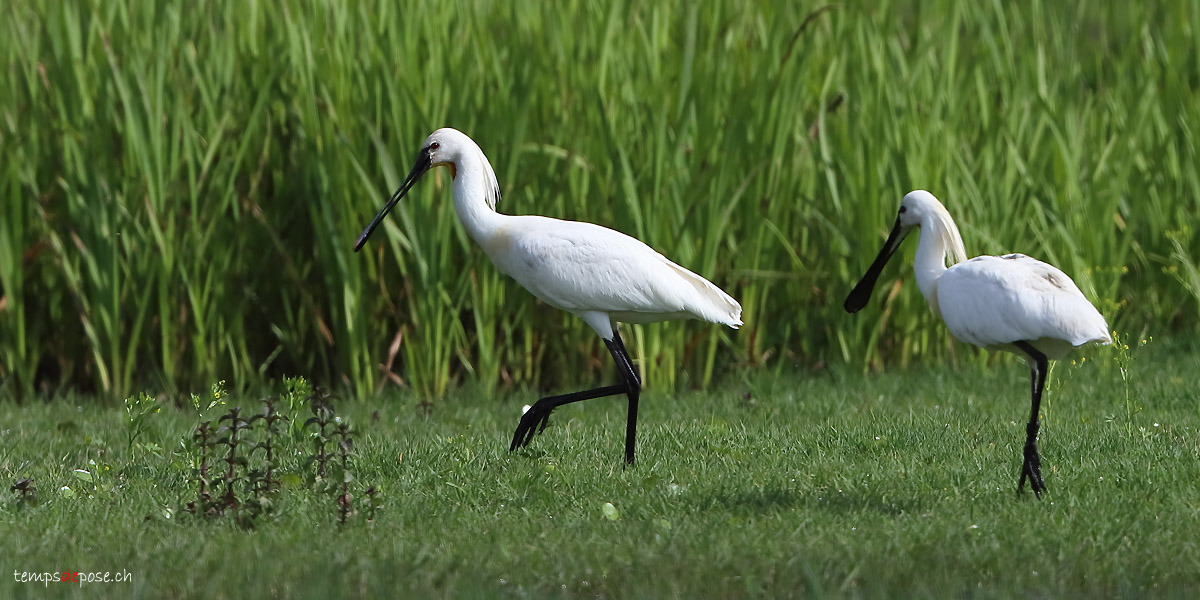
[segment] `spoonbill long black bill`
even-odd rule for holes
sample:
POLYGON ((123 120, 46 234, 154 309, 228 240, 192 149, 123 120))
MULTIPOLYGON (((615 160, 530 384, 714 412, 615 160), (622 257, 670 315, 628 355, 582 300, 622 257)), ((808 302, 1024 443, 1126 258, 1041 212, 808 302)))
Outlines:
POLYGON ((675 319, 693 318, 737 328, 742 324, 740 304, 708 280, 674 263, 639 240, 613 230, 592 224, 530 215, 513 216, 497 213, 495 207, 501 196, 495 172, 477 144, 466 135, 452 128, 441 128, 431 134, 420 149, 413 170, 359 237, 354 248, 358 251, 378 225, 421 176, 434 167, 447 166, 452 176, 452 192, 458 217, 468 234, 480 245, 496 267, 546 303, 582 318, 605 342, 618 368, 620 384, 542 398, 523 414, 512 439, 510 451, 526 445, 545 428, 552 411, 563 404, 621 394, 628 397, 625 461, 634 463, 635 434, 641 379, 619 334, 618 323, 644 323, 675 319))
POLYGON ((1021 254, 977 257, 966 261, 962 238, 948 211, 931 193, 920 189, 903 196, 894 225, 880 253, 844 302, 845 311, 855 314, 866 305, 884 265, 914 228, 922 228, 914 265, 917 284, 933 312, 942 318, 950 332, 959 340, 992 350, 1004 350, 1023 356, 1031 367, 1032 403, 1022 466, 1017 490, 1020 494, 1027 478, 1038 499, 1045 490, 1036 442, 1039 426, 1038 414, 1049 360, 1061 358, 1073 349, 1089 343, 1111 344, 1106 321, 1067 275, 1056 267, 1021 254), (953 266, 946 268, 946 257, 950 256, 953 266))

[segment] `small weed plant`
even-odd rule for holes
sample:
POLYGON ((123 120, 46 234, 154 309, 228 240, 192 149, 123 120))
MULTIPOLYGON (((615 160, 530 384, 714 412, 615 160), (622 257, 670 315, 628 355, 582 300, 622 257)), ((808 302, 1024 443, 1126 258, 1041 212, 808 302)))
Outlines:
MULTIPOLYGON (((1114 353, 1114 358, 1122 384, 1124 412, 1124 425, 1127 436, 1132 436, 1135 425, 1135 418, 1143 409, 1137 398, 1137 394, 1134 388, 1135 379, 1134 368, 1135 356, 1138 350, 1153 341, 1153 337, 1149 336, 1141 339, 1131 347, 1128 333, 1123 336, 1113 330, 1112 334, 1114 353)), ((1117 420, 1115 416, 1111 416, 1108 420, 1113 422, 1117 420)))
MULTIPOLYGON (((252 527, 263 518, 275 514, 282 502, 285 488, 301 488, 320 497, 330 498, 337 508, 338 522, 343 525, 355 515, 352 464, 354 429, 337 415, 329 393, 320 389, 313 390, 303 378, 285 380, 285 393, 262 399, 260 412, 249 415, 239 406, 232 406, 214 420, 202 420, 192 431, 184 446, 194 457, 196 498, 186 503, 186 512, 207 518, 229 517, 243 527, 252 527), (293 470, 280 457, 302 454, 305 449, 312 450, 293 470), (288 413, 305 409, 313 416, 301 422, 288 413)), ((213 386, 212 400, 200 400, 193 395, 193 404, 202 418, 206 411, 225 404, 223 381, 213 386)), ((363 493, 367 521, 372 521, 382 502, 377 488, 371 485, 363 493)))

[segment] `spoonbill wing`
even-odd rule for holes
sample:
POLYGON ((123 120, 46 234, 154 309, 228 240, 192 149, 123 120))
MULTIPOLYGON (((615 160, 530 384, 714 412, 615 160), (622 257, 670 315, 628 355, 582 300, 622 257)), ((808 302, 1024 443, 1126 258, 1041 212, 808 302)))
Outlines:
POLYGON ((610 313, 624 322, 641 322, 690 317, 736 327, 741 325, 741 307, 734 299, 706 279, 671 261, 639 240, 619 232, 589 223, 566 221, 534 216, 522 216, 509 227, 507 247, 487 249, 495 264, 535 295, 552 305, 573 312, 593 311, 610 313))
POLYGON ((1052 358, 1059 358, 1072 348, 1089 343, 1111 343, 1105 320, 1069 277, 1058 268, 1022 254, 1011 254, 1003 256, 981 256, 950 267, 937 282, 937 300, 941 315, 951 333, 959 340, 985 347, 996 347, 1023 340, 1032 343, 1052 358))

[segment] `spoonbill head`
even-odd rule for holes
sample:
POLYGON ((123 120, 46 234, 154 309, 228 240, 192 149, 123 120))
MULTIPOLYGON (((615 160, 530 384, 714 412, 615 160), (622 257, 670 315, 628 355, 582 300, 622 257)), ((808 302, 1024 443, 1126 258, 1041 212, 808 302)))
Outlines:
POLYGON ((503 215, 495 210, 501 195, 495 173, 480 147, 466 135, 449 127, 433 131, 419 150, 413 169, 356 241, 355 250, 359 250, 378 225, 426 172, 441 165, 451 170, 454 205, 461 224, 501 272, 507 274, 545 303, 579 316, 605 341, 623 381, 615 385, 542 398, 525 411, 515 432, 510 450, 526 445, 546 427, 552 410, 564 404, 623 393, 629 400, 625 460, 633 463, 637 408, 641 381, 619 334, 619 323, 645 323, 675 319, 697 319, 737 328, 742 324, 740 304, 711 282, 668 259, 639 240, 599 225, 530 215, 503 215))
POLYGON ((1039 410, 1049 359, 1058 359, 1084 344, 1112 344, 1106 321, 1069 277, 1058 268, 1025 255, 981 256, 967 260, 959 231, 946 208, 928 191, 914 190, 902 198, 894 226, 875 260, 844 301, 844 310, 854 314, 866 306, 882 269, 912 230, 922 229, 913 267, 917 283, 931 310, 940 317, 955 338, 991 350, 1009 351, 1024 357, 1031 367, 1032 406, 1018 491, 1022 490, 1027 477, 1037 497, 1046 489, 1040 473, 1040 459, 1036 446, 1039 410), (948 258, 953 266, 945 266, 948 258))
POLYGON ((457 180, 459 164, 467 163, 478 167, 481 160, 484 173, 480 173, 487 192, 483 199, 493 211, 500 196, 498 182, 493 170, 477 144, 470 138, 458 130, 451 128, 441 128, 429 135, 418 152, 414 166, 399 188, 392 195, 377 215, 361 233, 354 247, 355 252, 359 251, 376 228, 406 194, 427 172, 436 167, 445 167, 450 169, 452 180, 457 180))
MULTIPOLYGON (((966 260, 965 249, 959 232, 947 210, 933 195, 924 190, 915 190, 905 195, 900 204, 895 222, 883 247, 862 278, 845 300, 844 309, 850 313, 855 313, 865 307, 873 291, 882 269, 912 231, 927 222, 928 233, 922 239, 930 240, 917 250, 926 250, 931 256, 918 258, 917 271, 921 273, 924 266, 935 267, 940 263, 945 271, 944 259, 948 255, 955 264, 966 260)), ((931 283, 928 277, 918 275, 918 283, 926 297, 930 300, 931 308, 936 312, 936 295, 931 298, 922 282, 931 283)))

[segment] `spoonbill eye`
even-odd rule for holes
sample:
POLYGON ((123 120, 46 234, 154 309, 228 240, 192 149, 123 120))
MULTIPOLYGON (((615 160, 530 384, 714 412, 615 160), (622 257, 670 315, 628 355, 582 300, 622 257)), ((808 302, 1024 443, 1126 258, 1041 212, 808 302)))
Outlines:
POLYGON ((898 212, 900 213, 904 213, 907 211, 907 207, 903 205, 901 205, 898 212))
POLYGON ((429 146, 430 150, 436 150, 440 148, 440 144, 438 142, 434 142, 429 146))

